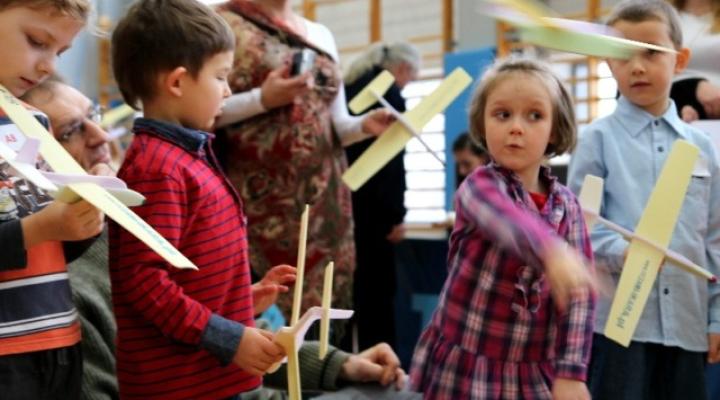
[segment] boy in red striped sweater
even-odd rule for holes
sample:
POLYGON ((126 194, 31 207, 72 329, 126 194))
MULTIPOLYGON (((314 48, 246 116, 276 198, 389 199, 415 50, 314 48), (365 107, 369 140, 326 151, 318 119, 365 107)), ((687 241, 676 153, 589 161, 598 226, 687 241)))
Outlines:
POLYGON ((112 40, 113 71, 126 102, 136 108, 141 103, 145 117, 136 120, 133 129, 135 136, 117 176, 146 197, 146 203, 134 210, 199 267, 199 271, 174 269, 141 242, 115 224, 110 225, 110 266, 113 302, 118 327, 117 370, 121 398, 164 399, 225 399, 259 387, 262 373, 285 355, 270 333, 254 328, 250 270, 248 262, 247 228, 240 198, 220 170, 210 145, 213 136, 205 131, 211 128, 225 98, 230 94, 227 78, 232 66, 234 43, 233 35, 227 24, 209 8, 194 0, 140 0, 130 8, 113 33, 112 40))

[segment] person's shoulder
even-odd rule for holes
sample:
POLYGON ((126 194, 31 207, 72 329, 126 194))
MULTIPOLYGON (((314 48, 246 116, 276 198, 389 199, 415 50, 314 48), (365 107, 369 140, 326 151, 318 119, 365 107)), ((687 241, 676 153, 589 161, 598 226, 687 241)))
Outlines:
POLYGON ((141 132, 136 132, 132 142, 125 155, 125 159, 121 170, 127 174, 133 175, 140 174, 144 176, 157 176, 176 177, 183 173, 189 166, 193 160, 182 147, 169 141, 147 133, 141 132))
POLYGON ((701 153, 713 163, 717 164, 718 150, 715 144, 707 133, 683 121, 680 122, 680 123, 686 134, 689 140, 700 149, 701 153))

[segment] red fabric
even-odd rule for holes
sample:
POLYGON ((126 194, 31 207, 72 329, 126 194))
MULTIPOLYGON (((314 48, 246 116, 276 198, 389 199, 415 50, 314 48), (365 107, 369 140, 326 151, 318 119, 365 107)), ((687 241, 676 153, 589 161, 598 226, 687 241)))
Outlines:
POLYGON ((532 200, 538 209, 538 210, 542 210, 547 202, 548 196, 544 194, 531 192, 528 192, 532 200))
POLYGON ((249 375, 234 365, 224 366, 212 355, 198 346, 211 314, 215 313, 248 326, 254 326, 246 228, 241 202, 218 168, 204 159, 202 150, 192 153, 149 132, 137 132, 118 176, 146 197, 145 205, 132 209, 199 267, 199 271, 174 269, 145 245, 116 224, 110 225, 110 264, 114 309, 118 325, 117 370, 121 398, 162 399, 189 398, 196 399, 215 399, 228 397, 261 385, 261 378, 249 375))

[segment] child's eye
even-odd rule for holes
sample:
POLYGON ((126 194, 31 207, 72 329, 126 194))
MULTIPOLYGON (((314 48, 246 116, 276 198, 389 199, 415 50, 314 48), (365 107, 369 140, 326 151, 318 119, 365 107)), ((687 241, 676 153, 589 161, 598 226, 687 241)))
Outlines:
POLYGON ((542 119, 543 117, 542 113, 534 111, 532 112, 530 112, 528 116, 531 121, 537 121, 542 119))
POLYGON ((37 48, 42 49, 46 48, 48 46, 46 44, 33 38, 32 36, 28 35, 26 35, 28 43, 33 47, 37 48))
POLYGON ((502 111, 496 111, 494 114, 495 117, 502 120, 509 118, 510 114, 508 111, 500 110, 502 111))
POLYGON ((652 49, 647 49, 646 52, 646 56, 651 57, 652 57, 660 53, 658 50, 652 49))

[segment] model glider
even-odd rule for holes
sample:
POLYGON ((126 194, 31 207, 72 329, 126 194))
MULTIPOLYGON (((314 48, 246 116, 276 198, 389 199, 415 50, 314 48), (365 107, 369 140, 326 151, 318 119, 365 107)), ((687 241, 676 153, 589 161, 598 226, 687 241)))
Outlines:
MULTIPOLYGON (((296 278, 293 301, 291 324, 287 327, 280 328, 273 340, 284 349, 287 355, 286 360, 288 364, 287 371, 289 400, 301 400, 302 396, 298 352, 304 341, 305 334, 315 321, 321 320, 320 345, 319 356, 322 360, 327 354, 329 334, 329 319, 348 319, 354 314, 353 310, 330 309, 332 294, 332 287, 334 263, 331 261, 326 267, 324 273, 324 283, 321 307, 314 306, 308 309, 302 317, 298 318, 302 297, 306 248, 309 213, 309 206, 305 205, 301 218, 300 231, 298 247, 298 261, 296 267, 296 278)), ((279 368, 280 362, 270 367, 269 372, 274 372, 279 368)))
POLYGON ((676 53, 674 49, 626 39, 610 27, 589 22, 559 18, 545 5, 533 0, 484 0, 481 6, 481 11, 485 14, 514 26, 519 32, 523 42, 561 51, 599 57, 627 59, 638 51, 645 50, 651 50, 676 53))
MULTIPOLYGON (((351 101, 351 109, 355 112, 361 112, 368 107, 378 101, 385 105, 398 119, 380 136, 371 145, 344 174, 342 179, 353 191, 357 190, 404 148, 408 141, 414 137, 419 138, 421 143, 437 158, 435 154, 420 137, 419 133, 426 124, 437 114, 445 109, 472 82, 472 78, 461 68, 457 68, 428 96, 427 96, 413 109, 401 114, 387 104, 382 97, 392 83, 391 76, 388 85, 388 76, 381 74, 375 79, 351 101)), ((440 162, 444 165, 444 161, 438 158, 440 162)))
POLYGON ((610 339, 626 347, 629 345, 661 265, 665 259, 705 279, 715 281, 716 277, 675 252, 669 251, 668 247, 691 179, 691 175, 699 154, 699 148, 685 141, 677 140, 673 146, 634 232, 627 230, 600 217, 599 212, 602 190, 602 180, 596 177, 587 177, 580 195, 580 199, 589 227, 597 221, 618 232, 630 241, 627 255, 610 311, 604 333, 610 339))
POLYGON ((109 186, 118 185, 117 180, 110 183, 89 176, 84 170, 55 139, 15 97, 4 87, 0 86, 0 106, 19 129, 30 143, 22 145, 20 154, 15 155, 4 146, 5 153, 2 157, 22 175, 40 187, 47 187, 52 194, 54 185, 58 190, 54 193, 60 201, 73 202, 82 198, 101 210, 108 216, 143 242, 172 265, 179 268, 198 269, 195 265, 174 247, 149 225, 126 206, 122 200, 132 204, 141 199, 137 193, 124 189, 120 190, 124 195, 109 186), (29 163, 33 153, 37 154, 38 150, 43 159, 49 164, 55 174, 46 175, 36 170, 29 163), (114 191, 114 196, 108 188, 114 191))

